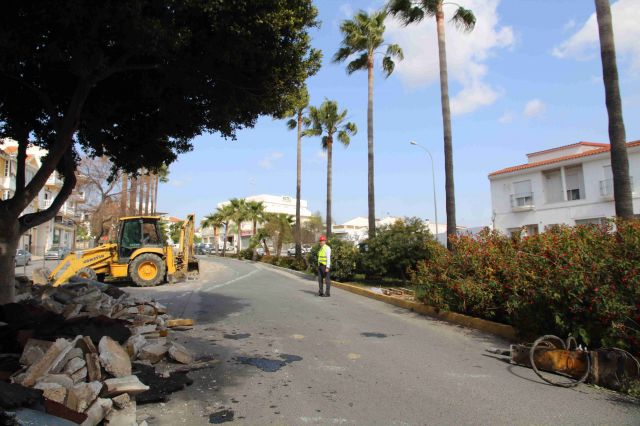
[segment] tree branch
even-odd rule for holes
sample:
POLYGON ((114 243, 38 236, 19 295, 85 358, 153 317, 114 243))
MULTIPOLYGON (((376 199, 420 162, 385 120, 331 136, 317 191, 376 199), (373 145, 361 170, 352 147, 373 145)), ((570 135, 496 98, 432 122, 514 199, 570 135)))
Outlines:
POLYGON ((64 182, 62 187, 49 208, 35 213, 25 214, 19 218, 20 233, 24 233, 31 228, 46 222, 53 218, 71 194, 76 184, 75 168, 75 164, 72 153, 70 149, 64 156, 62 160, 63 164, 63 172, 64 182))
POLYGON ((23 194, 25 187, 25 175, 27 151, 28 139, 28 132, 27 135, 23 135, 18 142, 17 162, 16 181, 16 187, 15 194, 23 194))
POLYGON ((34 93, 38 98, 46 110, 50 117, 55 117, 55 109, 52 101, 48 94, 40 89, 18 77, 12 75, 0 70, 0 74, 1 74, 10 79, 16 81, 34 93))

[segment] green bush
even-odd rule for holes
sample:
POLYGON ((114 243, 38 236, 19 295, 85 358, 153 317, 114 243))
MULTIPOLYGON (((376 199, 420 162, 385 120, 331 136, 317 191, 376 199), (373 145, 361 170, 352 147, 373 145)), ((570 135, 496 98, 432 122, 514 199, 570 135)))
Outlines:
MULTIPOLYGON (((331 278, 340 281, 348 281, 352 279, 356 273, 356 267, 359 255, 358 250, 352 243, 340 240, 336 238, 332 238, 327 242, 331 249, 331 278)), ((308 255, 307 260, 309 271, 317 274, 319 244, 315 244, 308 255)))
POLYGON ((357 269, 369 278, 388 277, 399 278, 405 281, 407 270, 416 266, 419 261, 432 258, 439 252, 446 250, 433 237, 420 218, 407 218, 397 221, 391 225, 377 228, 375 237, 370 238, 361 245, 361 251, 357 269))
POLYGON ((487 230, 475 237, 464 235, 453 239, 453 253, 441 253, 418 264, 411 274, 411 280, 416 288, 416 296, 428 304, 436 307, 508 323, 531 335, 554 334, 561 336, 573 335, 591 346, 615 346, 628 349, 636 353, 640 351, 640 221, 618 221, 615 225, 557 226, 542 234, 518 239, 512 239, 487 230))
POLYGON ((253 258, 253 249, 248 248, 246 249, 241 250, 240 255, 240 257, 246 260, 252 260, 253 258))

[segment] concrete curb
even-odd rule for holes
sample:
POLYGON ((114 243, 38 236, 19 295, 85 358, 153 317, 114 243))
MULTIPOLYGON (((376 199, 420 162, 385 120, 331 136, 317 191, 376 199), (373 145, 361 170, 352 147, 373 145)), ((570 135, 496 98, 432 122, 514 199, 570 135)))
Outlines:
MULTIPOLYGON (((435 308, 416 301, 410 301, 374 292, 362 287, 347 283, 332 281, 332 286, 366 297, 370 298, 399 307, 427 316, 439 319, 447 322, 488 333, 498 336, 511 341, 517 341, 518 331, 512 326, 453 312, 439 310, 435 308)), ((300 277, 309 280, 315 281, 315 277, 300 271, 295 271, 285 268, 261 262, 250 262, 263 265, 269 268, 283 271, 300 277)))

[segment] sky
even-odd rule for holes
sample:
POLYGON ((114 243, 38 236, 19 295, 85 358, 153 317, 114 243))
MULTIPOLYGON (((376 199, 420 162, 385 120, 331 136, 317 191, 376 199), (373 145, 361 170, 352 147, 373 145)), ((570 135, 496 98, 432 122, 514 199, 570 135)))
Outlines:
MULTIPOLYGON (((474 31, 464 34, 451 25, 446 27, 452 118, 457 224, 470 227, 490 224, 492 214, 488 173, 525 162, 527 153, 582 141, 608 142, 607 123, 594 2, 571 0, 457 0, 475 13, 477 21, 474 31)), ((386 22, 385 43, 398 43, 406 56, 388 79, 383 76, 378 60, 374 83, 374 124, 376 216, 414 216, 434 220, 432 166, 426 153, 410 143, 413 139, 431 152, 435 163, 435 180, 439 223, 445 221, 444 157, 435 23, 431 19, 405 27, 391 17, 386 22)), ((287 129, 285 121, 262 116, 254 128, 239 130, 235 142, 211 133, 195 138, 193 151, 182 156, 170 168, 169 183, 159 185, 159 210, 181 218, 195 212, 197 220, 214 211, 218 203, 232 198, 261 194, 288 195, 295 199, 296 171, 296 133, 287 129)), ((339 24, 361 10, 372 12, 383 6, 383 1, 315 0, 321 26, 311 32, 314 47, 323 50, 323 68, 307 82, 312 105, 319 106, 325 98, 335 100, 359 130, 348 148, 336 144, 333 151, 333 219, 339 224, 358 216, 367 216, 367 71, 347 75, 344 64, 331 62, 342 40, 339 24)), ((640 25, 639 0, 611 1, 627 140, 640 140, 640 25)), ((319 137, 303 138, 302 195, 310 210, 325 215, 326 195, 326 159, 319 137)), ((445 11, 450 17, 455 7, 449 6, 445 11)))

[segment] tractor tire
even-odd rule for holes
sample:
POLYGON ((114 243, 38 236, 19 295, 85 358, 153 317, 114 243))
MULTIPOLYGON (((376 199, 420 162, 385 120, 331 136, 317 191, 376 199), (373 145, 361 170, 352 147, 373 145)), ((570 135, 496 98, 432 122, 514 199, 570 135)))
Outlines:
POLYGON ((132 280, 137 286, 146 287, 155 286, 163 282, 166 272, 166 265, 162 259, 158 255, 148 253, 144 254, 141 254, 132 261, 129 267, 129 274, 132 280))
POLYGON ((76 274, 78 277, 95 281, 97 280, 97 276, 96 272, 92 269, 88 267, 84 267, 79 270, 76 274))

